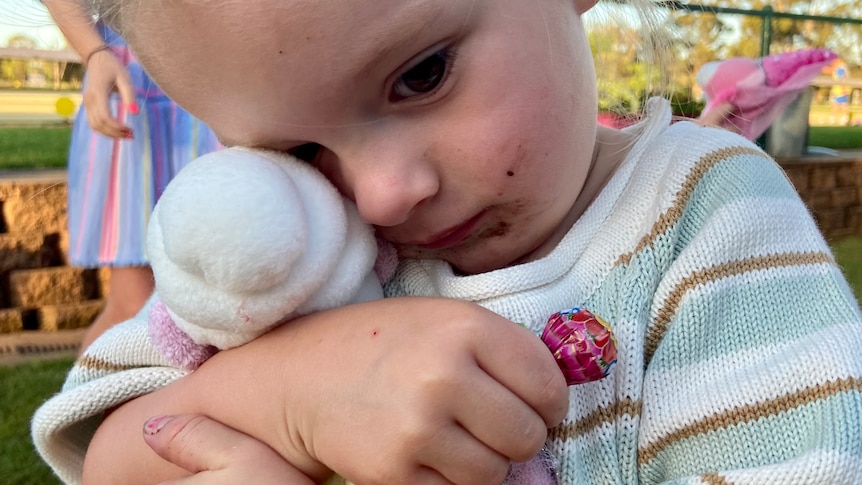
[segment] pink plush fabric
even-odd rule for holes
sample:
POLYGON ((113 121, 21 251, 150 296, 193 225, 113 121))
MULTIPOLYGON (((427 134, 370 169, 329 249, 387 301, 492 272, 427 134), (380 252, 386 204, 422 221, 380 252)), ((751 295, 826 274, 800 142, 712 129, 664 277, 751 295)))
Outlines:
POLYGON ((392 244, 378 237, 376 240, 378 250, 376 259, 374 264, 373 269, 381 284, 388 282, 394 275, 398 265, 397 251, 392 244))
POLYGON ((160 300, 156 300, 150 308, 148 330, 149 336, 155 348, 173 364, 183 369, 194 370, 218 351, 215 347, 197 344, 184 332, 178 328, 168 312, 164 303, 160 300))
POLYGON ((556 464, 547 449, 543 448, 534 458, 527 462, 521 463, 512 463, 503 485, 557 485, 556 464))
POLYGON ((734 58, 719 62, 713 73, 701 86, 709 101, 705 113, 724 102, 729 102, 735 107, 734 116, 728 121, 736 126, 741 134, 750 140, 760 136, 787 107, 809 84, 823 69, 838 56, 827 49, 809 49, 763 57, 756 60, 744 58, 734 58))

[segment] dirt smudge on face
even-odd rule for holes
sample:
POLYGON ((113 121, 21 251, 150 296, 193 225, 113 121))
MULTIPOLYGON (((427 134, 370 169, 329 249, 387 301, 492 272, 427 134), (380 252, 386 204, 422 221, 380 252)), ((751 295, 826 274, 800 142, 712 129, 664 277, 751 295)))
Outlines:
POLYGON ((517 200, 505 205, 506 220, 501 219, 493 222, 476 235, 477 239, 486 239, 505 236, 510 233, 513 229, 511 221, 516 220, 524 211, 526 204, 522 200, 517 200))
POLYGON ((509 223, 505 221, 498 221, 490 226, 482 230, 477 236, 480 239, 485 239, 504 236, 508 233, 511 227, 509 223))

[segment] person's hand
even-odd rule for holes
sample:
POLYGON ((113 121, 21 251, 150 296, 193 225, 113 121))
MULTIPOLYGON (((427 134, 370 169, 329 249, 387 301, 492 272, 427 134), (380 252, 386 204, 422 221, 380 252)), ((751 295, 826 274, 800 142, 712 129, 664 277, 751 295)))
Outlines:
POLYGON ((87 66, 87 84, 83 92, 83 102, 90 127, 100 133, 113 138, 132 138, 133 134, 131 128, 121 123, 112 116, 110 100, 113 92, 118 92, 122 102, 128 112, 133 115, 137 114, 139 110, 135 100, 135 92, 127 69, 115 56, 111 50, 101 50, 92 55, 87 66))
MULTIPOLYGON (((534 456, 546 440, 547 428, 558 424, 566 415, 568 394, 565 381, 548 348, 528 330, 474 304, 440 299, 398 298, 341 308, 292 322, 262 338, 289 342, 289 367, 283 371, 291 383, 284 397, 286 434, 293 444, 302 443, 310 457, 355 483, 501 483, 511 461, 526 461, 534 456)), ((288 459, 299 466, 300 460, 288 459)))
MULTIPOLYGON (((84 483, 154 483, 186 476, 188 472, 158 457, 139 437, 142 423, 154 415, 203 414, 262 442, 311 479, 322 482, 334 472, 357 484, 403 483, 420 484, 501 483, 511 461, 527 461, 543 446, 548 428, 562 422, 568 407, 568 392, 562 372, 541 340, 524 328, 474 304, 453 300, 425 298, 388 298, 321 312, 295 319, 242 346, 217 353, 193 373, 161 389, 125 403, 107 415, 89 445, 84 466, 84 483)), ((249 470, 248 480, 254 481, 255 470, 249 470)))
POLYGON ((180 415, 176 416, 159 416, 148 420, 144 427, 144 440, 158 455, 192 473, 194 475, 162 483, 175 485, 214 484, 235 484, 249 481, 261 485, 279 485, 287 483, 297 485, 311 485, 315 483, 288 463, 266 444, 202 415, 180 415))
POLYGON ((702 126, 711 126, 724 128, 738 133, 739 129, 734 126, 729 120, 734 116, 735 106, 729 102, 722 102, 715 106, 709 111, 701 114, 694 122, 702 126))

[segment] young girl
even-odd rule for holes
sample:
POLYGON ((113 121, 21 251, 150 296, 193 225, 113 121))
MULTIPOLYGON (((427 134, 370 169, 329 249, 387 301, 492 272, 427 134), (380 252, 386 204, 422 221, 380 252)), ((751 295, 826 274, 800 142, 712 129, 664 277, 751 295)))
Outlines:
POLYGON ((201 155, 220 148, 217 138, 207 127, 176 104, 149 78, 122 38, 102 23, 95 23, 85 5, 63 0, 42 0, 53 19, 87 65, 82 107, 76 117, 69 153, 68 167, 69 263, 86 268, 111 267, 110 282, 104 308, 88 329, 81 345, 82 350, 107 329, 135 315, 153 292, 153 276, 145 250, 145 233, 150 213, 167 184, 186 163, 201 155))
POLYGON ((558 483, 857 483, 862 481, 862 321, 859 308, 807 210, 777 165, 755 146, 730 132, 671 120, 667 102, 651 100, 644 121, 623 131, 596 127, 596 78, 581 18, 595 0, 258 0, 252 9, 246 2, 95 2, 106 21, 122 30, 153 76, 172 97, 211 126, 226 143, 290 151, 320 168, 404 258, 385 299, 305 316, 237 349, 221 352, 191 374, 166 366, 148 342, 145 323, 134 319, 107 333, 77 362, 62 393, 40 408, 32 428, 39 451, 66 482, 153 483, 198 472, 204 481, 241 468, 251 483, 276 483, 274 475, 300 473, 319 482, 334 472, 356 483, 500 483, 511 461, 527 461, 544 445, 553 453, 558 483), (607 379, 567 389, 548 351, 535 336, 551 313, 581 304, 610 321, 618 341, 618 364, 607 379), (220 451, 197 458, 167 452, 184 469, 167 463, 149 449, 140 432, 145 421, 148 436, 194 424, 220 451), (200 414, 216 420, 173 418, 178 414, 200 414), (247 450, 272 450, 250 457, 247 450))

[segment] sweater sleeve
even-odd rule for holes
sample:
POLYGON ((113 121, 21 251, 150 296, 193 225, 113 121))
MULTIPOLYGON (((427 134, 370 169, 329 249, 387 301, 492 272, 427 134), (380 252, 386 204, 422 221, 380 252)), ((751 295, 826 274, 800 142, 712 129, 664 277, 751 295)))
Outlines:
POLYGON ((38 452, 63 482, 69 484, 76 484, 81 482, 84 457, 90 440, 101 422, 105 411, 137 397, 153 392, 186 375, 187 371, 171 367, 151 345, 147 332, 147 321, 145 316, 140 315, 133 319, 113 327, 96 340, 74 364, 61 391, 46 402, 36 411, 31 424, 32 438, 38 452))
POLYGON ((643 407, 640 419, 637 459, 641 483, 743 483, 747 484, 862 483, 862 332, 859 306, 812 218, 779 167, 766 156, 749 148, 721 150, 680 192, 688 191, 677 220, 670 222, 664 235, 671 239, 672 261, 657 288, 646 333, 643 407))

